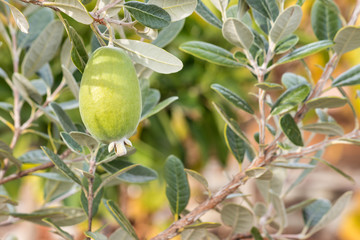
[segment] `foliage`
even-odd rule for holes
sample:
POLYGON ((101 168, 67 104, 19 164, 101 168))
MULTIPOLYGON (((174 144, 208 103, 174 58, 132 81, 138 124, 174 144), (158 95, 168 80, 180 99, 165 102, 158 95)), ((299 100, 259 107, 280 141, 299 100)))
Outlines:
POLYGON ((20 4, 0 0, 0 43, 6 45, 11 55, 12 72, 0 68, 0 76, 12 91, 11 101, 0 102, 1 114, 0 121, 9 128, 12 136, 10 141, 0 141, 0 183, 5 185, 19 178, 31 175, 45 179, 44 197, 46 205, 30 213, 23 213, 16 210, 17 201, 12 200, 5 187, 0 186, 0 220, 5 224, 13 223, 20 219, 47 226, 64 239, 74 239, 62 226, 75 225, 87 220, 88 226, 84 234, 88 239, 139 239, 130 221, 114 200, 107 197, 106 190, 114 185, 147 183, 158 178, 158 173, 147 166, 130 162, 136 148, 127 145, 125 155, 118 156, 104 143, 89 134, 82 123, 73 119, 68 110, 78 110, 79 82, 90 55, 101 46, 111 45, 123 49, 133 62, 141 89, 142 101, 141 124, 177 100, 178 96, 171 96, 161 101, 160 91, 150 87, 149 79, 153 73, 168 74, 180 71, 183 67, 182 61, 163 48, 177 37, 184 25, 184 19, 195 12, 208 23, 220 29, 222 36, 227 42, 228 49, 200 39, 181 43, 180 50, 210 63, 226 67, 247 69, 256 79, 254 91, 249 93, 257 99, 257 106, 237 90, 216 83, 206 87, 214 90, 222 100, 214 100, 213 106, 224 123, 224 140, 216 139, 217 143, 224 142, 242 168, 229 182, 215 193, 210 190, 206 178, 194 170, 184 168, 181 159, 171 154, 163 164, 166 193, 175 223, 151 239, 169 239, 181 233, 182 239, 219 239, 209 230, 222 226, 218 223, 201 221, 201 216, 210 209, 217 209, 223 224, 232 228, 227 238, 236 240, 238 235, 246 234, 256 239, 288 239, 283 230, 288 226, 288 213, 301 210, 304 221, 303 231, 290 235, 290 239, 303 239, 309 237, 324 227, 340 214, 351 199, 351 192, 343 193, 334 204, 324 199, 309 199, 288 208, 285 203, 287 194, 304 179, 319 161, 349 180, 353 178, 321 157, 326 146, 341 143, 359 144, 360 132, 355 107, 342 87, 360 84, 360 64, 333 78, 334 71, 343 54, 360 47, 359 27, 354 26, 360 10, 360 3, 356 4, 353 16, 345 23, 337 6, 332 0, 316 0, 311 10, 311 24, 318 41, 297 46, 299 38, 296 33, 303 16, 302 8, 303 0, 285 7, 285 0, 242 0, 236 1, 212 0, 208 3, 201 0, 163 0, 133 1, 115 0, 81 1, 75 0, 33 1, 20 4), (304 58, 326 50, 329 59, 319 79, 314 79, 309 70, 307 76, 286 72, 282 74, 281 82, 269 77, 274 68, 300 60, 308 71, 304 58), (105 236, 100 230, 94 231, 92 224, 103 205, 120 226, 111 236, 105 236), (332 118, 328 109, 348 106, 352 109, 355 126, 352 131, 345 133, 343 127, 332 118), (190 197, 189 177, 198 181, 206 191, 206 200, 190 211, 187 207, 190 197), (42 144, 18 157, 13 151, 24 134, 43 137, 42 144), (237 111, 258 122, 258 131, 252 136, 247 135, 236 117, 237 111), (261 200, 249 199, 249 195, 241 192, 239 188, 250 180, 254 181, 262 196, 261 200), (88 43, 76 27, 79 22, 91 31, 91 52, 88 43), (295 169, 303 171, 286 190, 286 178, 295 169), (305 131, 325 136, 323 142, 312 144, 305 131), (80 196, 78 205, 67 207, 64 203, 76 193, 80 196), (316 110, 317 122, 307 123, 302 120, 316 110), (325 95, 330 89, 337 90, 342 97, 325 95), (42 121, 48 126, 45 131, 36 125, 42 121), (235 202, 227 203, 227 198, 232 198, 235 202), (53 67, 54 62, 61 66, 57 69, 53 67), (237 204, 239 199, 248 204, 237 204), (67 90, 72 97, 65 97, 67 90), (324 88, 329 81, 330 88, 324 88), (59 80, 57 72, 62 74, 59 80))

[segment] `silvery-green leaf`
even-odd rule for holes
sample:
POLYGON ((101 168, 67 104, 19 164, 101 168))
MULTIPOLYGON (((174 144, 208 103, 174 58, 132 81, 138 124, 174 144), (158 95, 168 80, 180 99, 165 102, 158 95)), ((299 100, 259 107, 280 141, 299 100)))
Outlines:
POLYGON ((44 154, 44 152, 39 149, 35 150, 32 150, 25 153, 19 157, 19 159, 22 163, 39 164, 47 163, 51 160, 44 154))
POLYGON ((206 21, 216 27, 221 29, 222 27, 222 21, 219 19, 217 17, 214 13, 210 11, 210 9, 201 1, 203 0, 198 0, 198 3, 195 11, 206 21))
POLYGON ((307 107, 311 109, 314 108, 335 108, 344 106, 347 102, 347 99, 333 96, 327 96, 325 97, 320 97, 313 99, 310 100, 306 102, 307 107))
POLYGON ((72 182, 72 180, 60 173, 56 172, 41 172, 37 173, 32 173, 33 176, 36 176, 57 181, 66 182, 72 182))
POLYGON ((77 108, 78 108, 79 104, 80 103, 76 100, 72 100, 68 101, 59 103, 60 107, 64 110, 71 110, 77 108))
POLYGON ((86 133, 74 131, 72 131, 71 133, 70 131, 70 136, 79 144, 82 146, 86 146, 90 149, 95 149, 98 147, 99 143, 96 139, 86 133))
POLYGON ((93 22, 93 19, 87 11, 84 5, 78 0, 55 0, 51 2, 44 2, 42 3, 44 6, 55 7, 66 14, 74 19, 78 22, 89 25, 93 22))
POLYGON ((239 67, 245 65, 239 62, 234 58, 232 53, 218 46, 209 43, 198 41, 189 41, 191 42, 186 42, 181 45, 180 46, 180 50, 181 50, 194 56, 207 61, 213 63, 223 66, 234 67, 239 67))
POLYGON ((231 204, 227 204, 222 208, 221 213, 221 218, 225 225, 232 227, 233 233, 237 234, 238 233, 245 233, 249 231, 253 225, 254 217, 251 211, 244 207, 236 204, 230 203, 231 204))
POLYGON ((185 230, 181 232, 181 240, 201 240, 199 239, 206 240, 219 240, 219 238, 210 232, 206 231, 206 229, 185 229, 185 230))
POLYGON ((61 66, 62 68, 63 76, 70 90, 77 100, 78 100, 79 96, 79 86, 75 79, 69 70, 63 65, 61 66))
POLYGON ((30 82, 40 95, 43 96, 47 93, 48 87, 46 83, 45 83, 43 79, 33 79, 35 80, 31 80, 30 82))
POLYGON ((174 97, 170 97, 162 101, 155 106, 141 118, 144 119, 148 118, 154 115, 160 111, 165 108, 173 102, 177 100, 179 98, 176 96, 172 96, 174 97))
POLYGON ((114 43, 125 50, 129 55, 133 61, 160 73, 167 74, 177 72, 181 70, 183 66, 182 62, 178 58, 164 50, 158 47, 151 44, 135 40, 122 39, 114 40, 114 43))
POLYGON ((299 209, 303 209, 304 208, 315 201, 317 200, 315 199, 307 199, 303 201, 290 206, 286 208, 286 212, 289 213, 299 210, 299 209))
POLYGON ((279 13, 279 9, 278 8, 275 0, 246 0, 247 4, 253 9, 254 9, 258 12, 265 17, 274 21, 277 17, 279 13))
POLYGON ((25 77, 30 77, 45 64, 49 62, 53 58, 57 52, 59 46, 60 46, 63 33, 63 27, 60 21, 56 20, 47 25, 47 26, 32 44, 30 48, 26 54, 22 63, 22 72, 25 77))
POLYGON ((36 73, 41 77, 49 88, 51 88, 54 82, 53 74, 49 63, 47 63, 41 67, 36 73))
POLYGON ((157 29, 153 29, 148 27, 146 27, 142 30, 136 29, 136 34, 142 38, 150 40, 154 40, 156 39, 158 35, 158 31, 157 29))
POLYGON ((324 40, 312 43, 303 46, 284 56, 277 61, 276 65, 282 64, 294 61, 300 59, 302 59, 308 56, 316 53, 331 47, 331 46, 335 44, 331 41, 329 40, 324 40))
POLYGON ((252 11, 255 22, 265 34, 268 34, 271 28, 271 23, 270 19, 264 16, 254 9, 252 9, 252 11))
POLYGON ((242 138, 240 138, 226 123, 225 128, 224 134, 225 136, 225 141, 228 148, 234 156, 239 163, 241 163, 243 162, 246 151, 246 144, 242 138))
POLYGON ((68 240, 73 240, 73 237, 67 232, 62 229, 55 223, 49 218, 46 218, 41 220, 48 224, 52 227, 56 229, 55 233, 62 237, 63 239, 68 240))
POLYGON ((125 231, 124 229, 120 228, 115 231, 115 232, 111 234, 108 240, 135 240, 135 238, 134 238, 125 231))
POLYGON ((342 127, 334 122, 321 122, 317 123, 309 124, 303 126, 302 128, 303 130, 317 133, 322 134, 333 136, 342 136, 344 133, 342 127))
POLYGON ((184 19, 174 22, 171 22, 168 26, 164 28, 159 32, 157 38, 151 43, 161 48, 163 48, 166 46, 175 39, 175 37, 179 34, 182 29, 184 25, 185 21, 184 19))
POLYGON ((10 4, 6 1, 2 1, 2 3, 6 4, 9 7, 13 17, 17 25, 21 32, 28 33, 29 25, 29 24, 25 16, 14 6, 10 4))
POLYGON ((303 218, 306 226, 312 227, 317 224, 324 215, 330 210, 332 205, 330 201, 326 199, 317 199, 303 209, 302 212, 303 218))
POLYGON ((89 238, 93 239, 94 240, 107 240, 108 238, 104 235, 102 233, 96 232, 91 232, 87 231, 83 234, 89 238))
POLYGON ((261 82, 263 83, 259 83, 255 84, 255 86, 262 89, 266 91, 275 90, 279 90, 283 89, 283 86, 279 84, 267 82, 261 82))
POLYGON ((158 6, 153 4, 144 3, 135 1, 129 1, 124 4, 125 8, 132 14, 134 18, 144 25, 151 28, 155 29, 159 29, 165 27, 170 24, 171 20, 170 14, 165 11, 165 10, 158 6))
POLYGON ((203 176, 199 173, 194 170, 188 169, 184 169, 187 174, 191 176, 200 183, 201 183, 206 190, 209 191, 208 187, 208 183, 204 176, 203 176))
POLYGON ((12 149, 4 142, 0 140, 0 159, 3 159, 8 158, 11 162, 15 164, 18 169, 20 170, 22 164, 21 160, 20 162, 17 158, 16 159, 13 155, 12 149))
POLYGON ((51 105, 50 106, 56 115, 61 125, 66 132, 76 131, 77 130, 75 126, 68 115, 65 112, 57 103, 53 102, 49 104, 51 105))
POLYGON ((311 22, 313 30, 316 36, 320 40, 332 40, 337 32, 342 26, 341 20, 339 16, 340 12, 336 4, 331 0, 316 0, 312 6, 311 13, 311 22))
POLYGON ((312 159, 320 162, 326 165, 336 172, 344 177, 353 183, 355 183, 354 179, 349 175, 344 172, 332 164, 327 161, 324 160, 320 158, 314 157, 312 157, 312 159))
POLYGON ((234 45, 235 45, 242 48, 250 49, 251 46, 254 40, 254 36, 251 30, 243 23, 239 20, 232 18, 228 18, 224 23, 222 30, 223 35, 225 39, 234 45))
POLYGON ((246 0, 239 0, 238 2, 237 9, 238 7, 237 12, 237 17, 240 19, 244 18, 243 17, 247 12, 249 8, 248 3, 247 5, 246 0))
POLYGON ((228 1, 229 0, 210 0, 212 3, 221 13, 225 13, 226 7, 227 9, 228 1))
POLYGON ((30 46, 32 43, 46 26, 54 19, 53 12, 51 9, 47 8, 41 8, 33 13, 28 19, 29 25, 29 31, 27 34, 22 32, 18 32, 17 35, 17 42, 18 46, 25 48, 30 46))
POLYGON ((69 134, 65 132, 61 132, 60 134, 63 140, 70 150, 78 154, 83 152, 82 146, 78 144, 69 134))
POLYGON ((334 39, 335 44, 333 48, 338 55, 341 55, 347 52, 355 49, 359 47, 360 47, 360 27, 354 26, 347 26, 340 29, 335 36, 334 39))
POLYGON ((154 108, 159 101, 160 99, 160 91, 156 89, 150 88, 143 88, 141 94, 142 92, 142 106, 141 119, 145 119, 144 117, 154 108))
POLYGON ((220 223, 210 222, 201 222, 199 223, 194 223, 190 225, 185 226, 185 229, 199 229, 216 228, 221 226, 221 224, 220 223))
POLYGON ((298 43, 299 39, 300 38, 296 35, 293 35, 293 34, 288 37, 284 38, 284 39, 279 41, 276 46, 275 49, 275 53, 277 54, 281 54, 286 52, 290 50, 298 43))
POLYGON ((22 96, 23 97, 31 104, 31 102, 33 99, 36 103, 41 104, 42 100, 42 98, 39 92, 38 91, 31 83, 26 77, 19 73, 14 73, 13 76, 13 82, 14 84, 17 88, 22 96))
POLYGON ((283 12, 279 15, 270 31, 270 38, 274 44, 278 43, 281 40, 287 37, 291 34, 297 29, 300 24, 302 16, 302 12, 301 7, 295 5, 288 8, 283 12))
MULTIPOLYGON (((5 41, 5 43, 9 46, 11 46, 11 42, 10 37, 1 20, 0 22, 0 34, 2 37, 3 41, 5 41)), ((1 5, 1 1, 0 3, 1 5)))
POLYGON ((9 103, 5 102, 0 102, 0 109, 2 109, 6 111, 12 111, 13 107, 13 105, 9 103))
POLYGON ((171 21, 174 22, 185 18, 190 15, 194 12, 197 5, 197 0, 149 0, 147 4, 153 4, 158 6, 167 11, 171 18, 171 21))
POLYGON ((292 169, 313 169, 315 166, 311 164, 302 163, 294 162, 274 162, 270 165, 277 167, 292 169))
POLYGON ((351 199, 352 195, 352 191, 351 193, 350 191, 345 193, 340 197, 338 199, 328 212, 323 216, 322 217, 316 225, 306 234, 305 238, 308 238, 315 233, 327 225, 341 214, 342 212, 349 203, 351 199))
POLYGON ((282 84, 288 89, 292 88, 296 86, 303 85, 305 84, 310 86, 310 85, 307 80, 303 76, 288 72, 287 72, 282 75, 281 80, 282 84))
POLYGON ((270 191, 270 198, 276 212, 277 212, 277 217, 281 220, 279 221, 280 229, 284 229, 287 225, 288 223, 287 216, 284 203, 280 196, 270 191))
POLYGON ((67 38, 62 46, 61 53, 60 52, 60 57, 61 65, 63 65, 71 72, 73 72, 73 70, 75 67, 71 59, 71 52, 72 46, 71 42, 69 38, 67 38))
POLYGON ((273 175, 271 171, 268 169, 264 167, 254 167, 245 171, 245 173, 248 177, 255 178, 262 180, 269 180, 271 179, 273 175))
POLYGON ((337 87, 348 86, 360 84, 360 64, 359 64, 344 72, 334 79, 332 83, 332 86, 337 87))

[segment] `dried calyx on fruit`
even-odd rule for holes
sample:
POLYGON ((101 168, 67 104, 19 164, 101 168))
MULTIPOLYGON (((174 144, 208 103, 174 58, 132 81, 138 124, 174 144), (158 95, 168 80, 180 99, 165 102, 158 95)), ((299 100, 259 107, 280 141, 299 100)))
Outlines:
POLYGON ((135 69, 131 60, 127 54, 121 49, 109 46, 98 48, 91 56, 84 70, 80 86, 79 101, 80 114, 85 126, 90 133, 99 140, 109 145, 109 151, 115 150, 115 153, 120 156, 127 153, 125 145, 132 145, 128 138, 132 136, 136 130, 141 116, 141 92, 135 69))

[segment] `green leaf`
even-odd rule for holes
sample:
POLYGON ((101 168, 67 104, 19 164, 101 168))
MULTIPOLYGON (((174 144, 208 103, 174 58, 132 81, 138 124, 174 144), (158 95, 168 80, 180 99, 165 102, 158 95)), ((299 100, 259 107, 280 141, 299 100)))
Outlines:
POLYGON ((348 192, 344 193, 335 203, 332 207, 320 220, 306 235, 305 238, 308 238, 316 232, 326 226, 332 221, 339 216, 342 211, 347 207, 350 202, 352 196, 352 192, 348 192))
POLYGON ((215 14, 211 12, 209 8, 201 1, 203 0, 198 0, 198 2, 195 11, 206 21, 212 25, 220 29, 222 28, 222 24, 223 25, 221 20, 217 18, 215 14))
POLYGON ((275 48, 275 53, 277 54, 281 54, 286 52, 293 48, 298 42, 299 41, 299 37, 297 35, 291 34, 291 35, 278 42, 275 48))
POLYGON ((260 232, 256 227, 252 227, 251 230, 251 234, 254 238, 254 240, 263 240, 263 239, 260 232))
POLYGON ((360 84, 360 64, 359 64, 346 71, 341 74, 336 78, 334 80, 332 83, 333 88, 334 87, 338 87, 355 85, 360 84))
MULTIPOLYGON (((313 168, 307 168, 309 169, 304 169, 302 172, 291 185, 287 190, 286 193, 288 193, 295 187, 304 180, 307 175, 313 170, 313 168)), ((317 161, 313 160, 312 160, 307 164, 312 165, 314 165, 314 169, 315 167, 317 163, 317 161)))
POLYGON ((137 164, 132 164, 134 165, 130 165, 127 167, 123 168, 116 172, 110 175, 105 177, 102 182, 98 188, 99 189, 101 189, 95 192, 95 196, 97 196, 97 192, 98 192, 105 186, 113 180, 119 176, 134 168, 141 165, 137 164))
POLYGON ((334 122, 320 122, 318 123, 308 124, 304 126, 301 127, 303 130, 317 133, 322 134, 333 136, 341 136, 345 133, 344 132, 341 126, 334 122))
POLYGON ((62 138, 65 143, 69 148, 72 151, 78 154, 83 152, 82 146, 78 144, 69 134, 65 132, 61 132, 60 134, 62 138))
POLYGON ((179 99, 178 98, 177 96, 172 96, 174 97, 170 97, 164 100, 148 111, 141 119, 145 119, 150 117, 154 115, 168 106, 175 101, 179 99))
POLYGON ((302 76, 293 73, 287 72, 283 74, 281 80, 282 83, 287 89, 292 88, 296 86, 302 85, 306 84, 310 86, 310 85, 306 79, 302 76))
POLYGON ((69 37, 71 41, 72 45, 71 54, 71 58, 74 64, 78 69, 81 72, 83 72, 89 57, 88 56, 85 46, 82 39, 76 31, 72 26, 68 26, 68 29, 69 37))
POLYGON ((46 2, 42 3, 42 5, 50 7, 55 7, 57 8, 74 19, 78 22, 89 25, 89 24, 93 23, 93 19, 87 11, 84 5, 78 0, 55 0, 52 2, 46 2))
POLYGON ((49 162, 50 160, 44 153, 42 150, 38 149, 36 150, 31 150, 25 153, 19 157, 19 160, 23 163, 28 164, 26 163, 33 164, 41 164, 49 162))
POLYGON ((234 156, 239 163, 241 163, 243 162, 246 151, 246 144, 242 138, 240 138, 226 123, 225 128, 224 134, 225 136, 225 141, 228 148, 234 156))
POLYGON ((67 132, 75 131, 77 130, 75 126, 68 115, 65 112, 57 103, 51 101, 50 106, 56 115, 63 129, 67 132))
POLYGON ((239 62, 234 58, 232 53, 222 48, 212 44, 204 42, 198 41, 189 41, 191 42, 182 43, 184 44, 180 45, 180 50, 199 58, 218 65, 230 67, 238 67, 243 66, 245 65, 239 62))
POLYGON ((235 234, 239 234, 248 232, 252 228, 254 219, 254 217, 251 211, 244 207, 236 204, 230 203, 231 204, 227 204, 222 208, 221 213, 221 218, 224 224, 228 226, 232 227, 233 233, 235 234))
POLYGON ((254 167, 245 171, 245 173, 248 177, 252 178, 256 178, 262 180, 271 180, 272 176, 273 176, 272 172, 268 169, 264 167, 254 167))
POLYGON ((152 44, 135 40, 121 39, 114 40, 114 44, 124 49, 129 55, 132 60, 159 73, 167 74, 177 72, 181 70, 183 66, 182 62, 178 58, 166 51, 152 44))
POLYGON ((332 205, 331 204, 329 200, 325 199, 317 199, 312 203, 305 207, 302 211, 302 213, 305 225, 311 227, 315 226, 326 213, 330 210, 332 205))
POLYGON ((296 211, 300 209, 302 209, 309 205, 315 201, 317 200, 315 199, 309 199, 305 200, 299 203, 297 203, 293 205, 292 205, 286 209, 286 212, 289 213, 296 211))
POLYGON ((87 146, 90 150, 93 150, 97 148, 99 144, 99 142, 94 138, 86 133, 74 131, 73 131, 69 134, 79 145, 83 146, 87 146))
POLYGON ((115 232, 110 235, 109 240, 133 240, 136 238, 134 238, 125 231, 124 229, 120 228, 115 231, 115 232))
POLYGON ((329 97, 322 97, 316 98, 306 102, 306 104, 309 109, 318 108, 335 108, 344 106, 347 102, 347 99, 345 98, 336 97, 332 96, 327 96, 329 97))
POLYGON ((201 239, 212 240, 219 240, 219 238, 213 234, 207 231, 205 230, 207 229, 185 229, 185 230, 181 232, 181 240, 197 240, 201 239))
POLYGON ((287 37, 291 34, 299 27, 301 20, 302 16, 302 12, 301 7, 297 6, 298 5, 293 5, 288 8, 279 15, 270 31, 269 35, 271 40, 275 44, 287 37))
POLYGON ((9 103, 5 102, 0 102, 0 109, 2 109, 6 111, 10 111, 8 112, 12 111, 13 107, 13 105, 9 103))
POLYGON ((260 83, 256 83, 255 86, 266 91, 276 90, 280 90, 283 89, 283 86, 279 85, 281 84, 266 82, 262 82, 260 83))
POLYGON ((334 39, 335 44, 334 47, 335 52, 339 55, 341 55, 349 51, 356 49, 356 48, 360 47, 360 27, 352 26, 347 26, 340 29, 335 36, 334 39))
POLYGON ((301 133, 296 123, 289 113, 280 118, 280 125, 282 130, 289 140, 294 144, 298 146, 303 146, 304 144, 302 138, 301 133))
POLYGON ((151 43, 161 48, 163 48, 166 46, 175 39, 175 38, 180 32, 183 28, 185 21, 184 19, 174 22, 172 22, 167 26, 165 27, 159 32, 157 38, 151 43))
POLYGON ((208 222, 199 222, 201 223, 196 223, 189 225, 185 226, 184 229, 199 229, 216 228, 221 226, 221 224, 220 223, 208 222))
POLYGON ((277 218, 279 218, 279 221, 280 229, 284 229, 287 226, 288 222, 287 215, 284 203, 280 196, 270 191, 270 198, 275 210, 277 214, 277 218))
POLYGON ((280 114, 286 112, 299 104, 304 100, 305 100, 308 95, 309 94, 311 89, 310 88, 307 84, 301 84, 303 85, 298 85, 288 89, 279 97, 272 107, 271 114, 274 115, 280 114))
POLYGON ((339 18, 340 13, 339 9, 333 1, 334 0, 316 0, 312 7, 311 12, 311 22, 313 30, 316 36, 320 40, 333 40, 336 33, 342 27, 342 23, 340 17, 339 18))
POLYGON ((246 0, 247 4, 258 12, 265 17, 269 19, 274 20, 276 19, 279 13, 279 11, 277 7, 276 2, 275 0, 246 0))
POLYGON ((234 105, 239 108, 251 114, 254 114, 254 112, 250 105, 244 100, 236 94, 228 89, 224 87, 219 84, 212 84, 211 87, 214 90, 221 96, 226 100, 234 105))
POLYGON ((29 31, 27 34, 23 32, 18 32, 16 37, 17 41, 17 45, 23 48, 25 48, 30 47, 32 43, 37 37, 45 28, 49 23, 53 21, 54 18, 52 9, 47 8, 42 8, 32 13, 28 19, 29 27, 29 31))
POLYGON ((146 89, 142 89, 142 108, 141 119, 145 119, 144 116, 148 114, 156 105, 159 102, 160 98, 160 94, 159 90, 150 88, 144 88, 146 89))
POLYGON ((21 32, 28 33, 29 25, 29 24, 26 18, 17 8, 10 4, 6 1, 0 1, 9 7, 13 17, 17 25, 21 32))
POLYGON ((41 67, 36 73, 36 74, 40 76, 47 86, 49 88, 51 88, 53 86, 54 80, 53 74, 49 63, 47 63, 41 67))
POLYGON ((312 159, 320 162, 326 165, 332 169, 336 172, 344 177, 353 183, 355 183, 354 179, 350 176, 330 163, 327 161, 320 158, 314 157, 312 157, 312 159))
POLYGON ((126 217, 118 207, 112 200, 105 200, 104 198, 103 202, 106 207, 111 214, 123 229, 124 230, 132 237, 137 240, 138 240, 138 238, 133 228, 130 223, 126 217))
POLYGON ((22 163, 16 158, 13 155, 12 149, 4 142, 0 140, 0 159, 3 159, 8 158, 11 162, 15 164, 18 170, 20 170, 22 163))
POLYGON ((176 0, 149 0, 147 4, 153 4, 158 6, 165 10, 170 16, 171 17, 171 21, 174 22, 183 19, 187 17, 193 13, 197 5, 197 0, 180 0, 182 1, 176 0))
POLYGON ((144 25, 151 28, 155 29, 159 29, 165 27, 170 24, 171 20, 170 16, 165 10, 158 6, 152 4, 142 3, 143 2, 129 1, 131 2, 126 2, 124 5, 127 10, 132 14, 134 18, 144 25))
POLYGON ((308 44, 299 48, 298 48, 292 52, 284 56, 277 61, 276 65, 282 64, 305 58, 306 57, 331 47, 333 44, 333 42, 329 40, 324 40, 320 41, 308 44))
POLYGON ((273 162, 271 165, 275 167, 278 167, 292 169, 311 169, 315 168, 315 166, 311 164, 302 163, 294 162, 273 162))
POLYGON ((49 158, 58 168, 63 174, 67 176, 75 182, 81 186, 82 185, 80 180, 72 171, 56 154, 46 147, 44 146, 40 147, 49 158))
POLYGON ((15 86, 18 90, 24 99, 30 104, 32 104, 32 100, 36 102, 37 104, 41 104, 42 100, 42 97, 38 90, 35 88, 27 78, 19 73, 17 73, 17 72, 13 74, 13 82, 15 86))
POLYGON ((43 221, 57 230, 56 231, 55 233, 61 236, 63 239, 68 240, 73 240, 73 237, 67 232, 62 229, 55 223, 49 218, 46 218, 41 220, 43 221))
POLYGON ((56 181, 67 182, 72 182, 71 179, 70 179, 62 174, 57 172, 42 172, 36 173, 36 172, 31 174, 34 176, 36 176, 56 181))
POLYGON ((270 20, 254 9, 252 9, 252 14, 254 18, 255 22, 260 28, 264 33, 268 35, 272 25, 270 20))
POLYGON ((89 237, 94 240, 107 240, 108 238, 104 235, 98 232, 91 232, 87 231, 83 234, 85 234, 85 236, 89 237))
MULTIPOLYGON (((157 173, 153 170, 144 166, 140 165, 139 165, 116 177, 119 179, 119 180, 132 183, 142 183, 154 180, 158 177, 157 173)), ((133 165, 133 163, 127 162, 120 158, 116 158, 116 159, 110 162, 106 163, 102 163, 101 165, 105 170, 111 174, 113 174, 117 172, 122 169, 126 168, 132 165, 133 165)))
POLYGON ((172 212, 177 218, 185 208, 187 206, 190 196, 190 190, 187 177, 182 162, 178 158, 171 154, 167 159, 165 163, 164 170, 164 174, 165 180, 167 184, 166 189, 166 195, 170 204, 172 212))
POLYGON ((210 0, 210 1, 222 14, 226 12, 226 9, 228 5, 228 0, 210 0))
POLYGON ((197 181, 209 192, 208 185, 208 183, 204 176, 203 176, 199 173, 194 170, 188 169, 184 169, 186 173, 187 174, 194 178, 197 181))
POLYGON ((56 20, 47 25, 46 27, 40 34, 32 44, 30 48, 25 55, 24 59, 21 66, 22 72, 25 77, 30 77, 45 64, 49 62, 55 55, 61 43, 63 32, 63 27, 60 21, 56 20))
POLYGON ((228 18, 224 23, 223 25, 222 32, 225 39, 229 42, 234 45, 242 48, 249 49, 254 41, 254 36, 251 30, 243 23, 239 20, 232 18, 228 18))
MULTIPOLYGON (((94 217, 96 214, 101 201, 102 197, 104 193, 104 189, 101 187, 102 181, 100 177, 96 174, 95 175, 93 179, 92 178, 93 183, 92 188, 93 193, 97 192, 96 196, 94 193, 94 196, 92 204, 92 215, 90 216, 94 217)), ((89 216, 88 208, 89 208, 88 202, 88 198, 86 197, 85 193, 82 188, 80 200, 81 198, 82 207, 85 213, 89 216)), ((86 189, 89 193, 89 181, 91 181, 91 179, 87 178, 88 177, 83 177, 82 186, 83 184, 84 189, 86 189)))
POLYGON ((52 207, 40 209, 33 212, 29 214, 23 213, 9 213, 9 215, 28 221, 36 223, 36 224, 48 226, 48 224, 42 221, 44 218, 48 218, 55 224, 58 226, 72 226, 84 221, 86 217, 82 209, 78 208, 60 206, 62 207, 52 207))

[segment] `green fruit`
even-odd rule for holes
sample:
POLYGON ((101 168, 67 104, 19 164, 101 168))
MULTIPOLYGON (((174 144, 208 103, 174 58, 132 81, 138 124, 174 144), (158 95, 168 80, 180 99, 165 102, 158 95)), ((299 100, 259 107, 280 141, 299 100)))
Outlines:
POLYGON ((96 50, 90 58, 84 70, 81 82, 79 97, 79 106, 81 117, 88 131, 99 140, 109 144, 109 152, 115 147, 115 152, 119 155, 126 154, 125 144, 132 144, 127 139, 134 133, 138 125, 141 114, 141 92, 135 69, 130 58, 123 50, 113 47, 101 47, 96 50))

